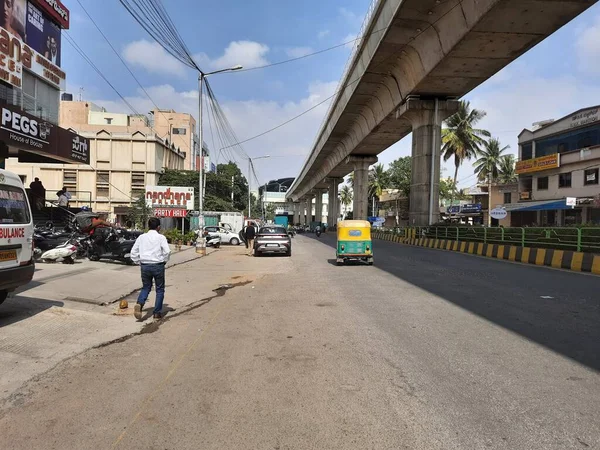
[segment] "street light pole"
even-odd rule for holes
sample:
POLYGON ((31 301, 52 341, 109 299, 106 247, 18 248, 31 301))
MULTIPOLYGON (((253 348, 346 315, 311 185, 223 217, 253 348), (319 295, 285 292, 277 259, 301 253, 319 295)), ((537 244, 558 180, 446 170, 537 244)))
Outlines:
POLYGON ((262 156, 253 158, 248 158, 249 163, 248 178, 248 217, 250 220, 251 216, 251 187, 252 165, 253 167, 252 162, 253 160, 270 158, 270 155, 266 155, 262 156))
POLYGON ((212 72, 206 73, 200 71, 198 79, 199 87, 199 113, 198 118, 199 154, 199 165, 198 169, 199 173, 199 216, 200 228, 204 226, 203 208, 204 186, 203 173, 204 169, 203 158, 203 88, 204 80, 207 76, 219 73, 239 70, 243 68, 240 64, 233 67, 212 72))

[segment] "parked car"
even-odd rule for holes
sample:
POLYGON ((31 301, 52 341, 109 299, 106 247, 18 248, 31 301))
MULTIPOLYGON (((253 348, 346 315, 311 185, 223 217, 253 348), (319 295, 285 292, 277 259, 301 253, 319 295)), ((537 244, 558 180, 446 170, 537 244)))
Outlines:
POLYGON ((204 226, 204 232, 213 235, 219 235, 221 239, 221 243, 229 244, 234 245, 240 245, 240 239, 238 234, 219 226, 204 226))
POLYGON ((266 226, 261 228, 256 235, 254 243, 254 253, 256 257, 267 253, 281 253, 291 257, 292 253, 291 239, 286 229, 280 226, 266 226))

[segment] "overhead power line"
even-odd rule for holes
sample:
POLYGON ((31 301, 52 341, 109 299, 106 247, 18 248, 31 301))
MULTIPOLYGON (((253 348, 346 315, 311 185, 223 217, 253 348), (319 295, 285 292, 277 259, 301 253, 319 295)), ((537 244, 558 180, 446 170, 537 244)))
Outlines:
MULTIPOLYGON (((340 88, 333 94, 317 104, 297 115, 276 126, 269 129, 263 132, 238 142, 234 145, 245 143, 254 140, 279 129, 305 115, 309 112, 315 109, 329 100, 340 94, 349 87, 360 81, 361 77, 358 77, 354 80, 350 81, 345 85, 340 88)), ((423 29, 409 40, 402 48, 405 48, 412 42, 435 25, 456 8, 462 5, 463 0, 461 0, 446 12, 433 22, 423 29)), ((373 67, 374 70, 385 63, 392 57, 396 56, 398 52, 392 52, 391 54, 373 67)))

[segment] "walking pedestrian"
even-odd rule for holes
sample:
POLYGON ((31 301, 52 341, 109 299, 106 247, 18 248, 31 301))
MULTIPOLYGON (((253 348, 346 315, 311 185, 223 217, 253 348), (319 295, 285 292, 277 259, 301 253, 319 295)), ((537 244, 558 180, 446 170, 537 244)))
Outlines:
POLYGON ((143 307, 148 298, 154 281, 156 293, 156 298, 153 316, 156 320, 162 318, 162 311, 165 288, 165 264, 169 259, 171 251, 166 238, 159 233, 160 229, 160 220, 156 218, 150 218, 148 221, 148 232, 139 236, 136 241, 131 251, 131 258, 133 262, 141 264, 141 276, 143 286, 134 309, 134 315, 137 320, 142 320, 142 315, 143 307))
POLYGON ((32 197, 33 197, 34 203, 36 210, 41 211, 45 204, 45 200, 46 190, 39 178, 36 177, 30 185, 30 189, 32 197))
POLYGON ((249 222, 247 228, 246 226, 245 236, 249 251, 248 256, 252 256, 253 254, 254 246, 254 242, 256 234, 256 230, 253 223, 249 222))

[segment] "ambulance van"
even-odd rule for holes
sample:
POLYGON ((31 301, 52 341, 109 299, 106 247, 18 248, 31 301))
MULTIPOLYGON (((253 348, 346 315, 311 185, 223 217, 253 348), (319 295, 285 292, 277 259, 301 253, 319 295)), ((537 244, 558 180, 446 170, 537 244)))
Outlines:
POLYGON ((0 169, 0 304, 7 298, 8 293, 23 285, 27 284, 32 280, 35 268, 33 257, 33 237, 34 229, 31 211, 27 196, 21 179, 13 173, 0 169))

